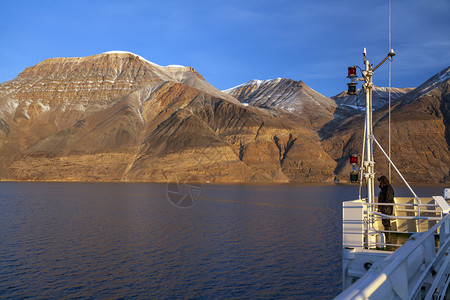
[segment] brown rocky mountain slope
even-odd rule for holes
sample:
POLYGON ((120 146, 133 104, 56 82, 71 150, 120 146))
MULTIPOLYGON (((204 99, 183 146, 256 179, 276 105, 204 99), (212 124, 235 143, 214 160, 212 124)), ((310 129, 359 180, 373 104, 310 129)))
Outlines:
POLYGON ((0 177, 9 180, 150 181, 247 182, 317 182, 331 180, 337 163, 322 149, 318 135, 306 117, 281 111, 277 112, 243 105, 234 98, 212 87, 193 68, 176 66, 161 67, 131 53, 113 52, 88 57, 49 59, 25 70, 16 79, 0 84, 0 177))
MULTIPOLYGON (((284 79, 253 81, 223 92, 210 85, 193 68, 178 66, 163 67, 150 62, 135 54, 124 52, 111 52, 82 58, 58 58, 46 60, 26 70, 13 80, 0 84, 0 178, 6 180, 148 181, 156 182, 179 181, 216 182, 313 182, 332 181, 335 177, 341 181, 347 181, 349 172, 348 155, 361 150, 363 121, 361 110, 349 110, 306 86, 303 82, 284 79)), ((409 182, 449 182, 449 118, 449 67, 420 86, 394 101, 392 116, 393 137, 392 158, 409 182)), ((387 149, 387 110, 382 107, 374 111, 375 136, 387 149)), ((376 149, 377 173, 386 173, 387 166, 380 152, 376 149)))

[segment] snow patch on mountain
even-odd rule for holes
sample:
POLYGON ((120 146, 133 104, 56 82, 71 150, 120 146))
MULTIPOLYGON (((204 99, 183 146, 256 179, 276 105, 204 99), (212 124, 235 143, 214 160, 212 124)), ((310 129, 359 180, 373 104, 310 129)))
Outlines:
POLYGON ((129 54, 137 57, 143 61, 144 61, 150 64, 159 67, 163 67, 159 65, 146 59, 143 57, 134 53, 127 51, 114 50, 112 51, 108 51, 101 54, 129 54))
POLYGON ((177 65, 175 64, 173 65, 167 65, 166 68, 186 68, 186 66, 181 65, 177 65))
POLYGON ((109 51, 101 53, 102 54, 124 54, 131 55, 135 56, 144 61, 158 67, 165 68, 179 69, 183 69, 190 68, 182 65, 174 64, 173 64, 165 66, 162 66, 150 61, 139 55, 132 52, 126 51, 116 50, 112 50, 114 51, 109 51))
POLYGON ((414 91, 412 97, 411 96, 411 101, 420 97, 432 91, 436 88, 440 86, 444 81, 450 80, 450 66, 441 71, 421 85, 414 91))
POLYGON ((267 79, 265 80, 253 79, 248 82, 240 84, 231 88, 224 90, 222 90, 222 92, 230 94, 231 92, 240 88, 244 86, 254 86, 258 87, 265 84, 275 82, 273 83, 277 83, 283 79, 281 78, 278 78, 274 79, 267 79))

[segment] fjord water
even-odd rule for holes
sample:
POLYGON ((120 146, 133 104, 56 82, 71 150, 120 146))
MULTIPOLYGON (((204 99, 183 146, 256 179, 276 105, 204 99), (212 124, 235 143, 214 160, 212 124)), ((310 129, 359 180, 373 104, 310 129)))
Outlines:
MULTIPOLYGON (((64 299, 174 298, 216 299, 271 298, 331 298, 341 291, 341 201, 357 199, 357 186, 336 185, 272 186, 252 186, 202 185, 199 200, 193 207, 181 208, 170 202, 166 184, 126 183, 44 183, 0 182, 0 298, 64 299)), ((429 194, 440 195, 443 187, 421 187, 416 192, 421 196, 429 194)))

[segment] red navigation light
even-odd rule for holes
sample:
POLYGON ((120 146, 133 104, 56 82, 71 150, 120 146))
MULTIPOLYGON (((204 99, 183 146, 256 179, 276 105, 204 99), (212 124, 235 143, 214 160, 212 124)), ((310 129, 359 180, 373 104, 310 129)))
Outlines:
POLYGON ((350 66, 349 68, 348 66, 348 76, 346 77, 351 78, 357 77, 356 72, 356 68, 358 67, 354 66, 350 66))
POLYGON ((348 94, 351 95, 356 95, 357 93, 356 89, 357 83, 353 82, 349 83, 347 83, 348 87, 348 94))
POLYGON ((350 164, 354 165, 358 164, 358 155, 356 154, 352 154, 350 157, 350 164))

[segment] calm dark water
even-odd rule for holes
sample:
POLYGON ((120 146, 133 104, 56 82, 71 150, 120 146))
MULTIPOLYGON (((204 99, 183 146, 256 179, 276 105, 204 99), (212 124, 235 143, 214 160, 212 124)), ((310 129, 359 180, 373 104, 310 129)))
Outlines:
MULTIPOLYGON (((62 299, 138 299, 147 298, 170 299, 176 298, 215 299, 293 298, 300 299, 332 298, 341 291, 341 202, 357 198, 357 187, 340 185, 276 186, 202 186, 200 200, 191 208, 179 208, 172 204, 167 196, 167 184, 122 183, 18 183, 0 182, 0 298, 62 299)), ((440 195, 443 187, 422 187, 416 190, 419 195, 429 193, 440 195)))

